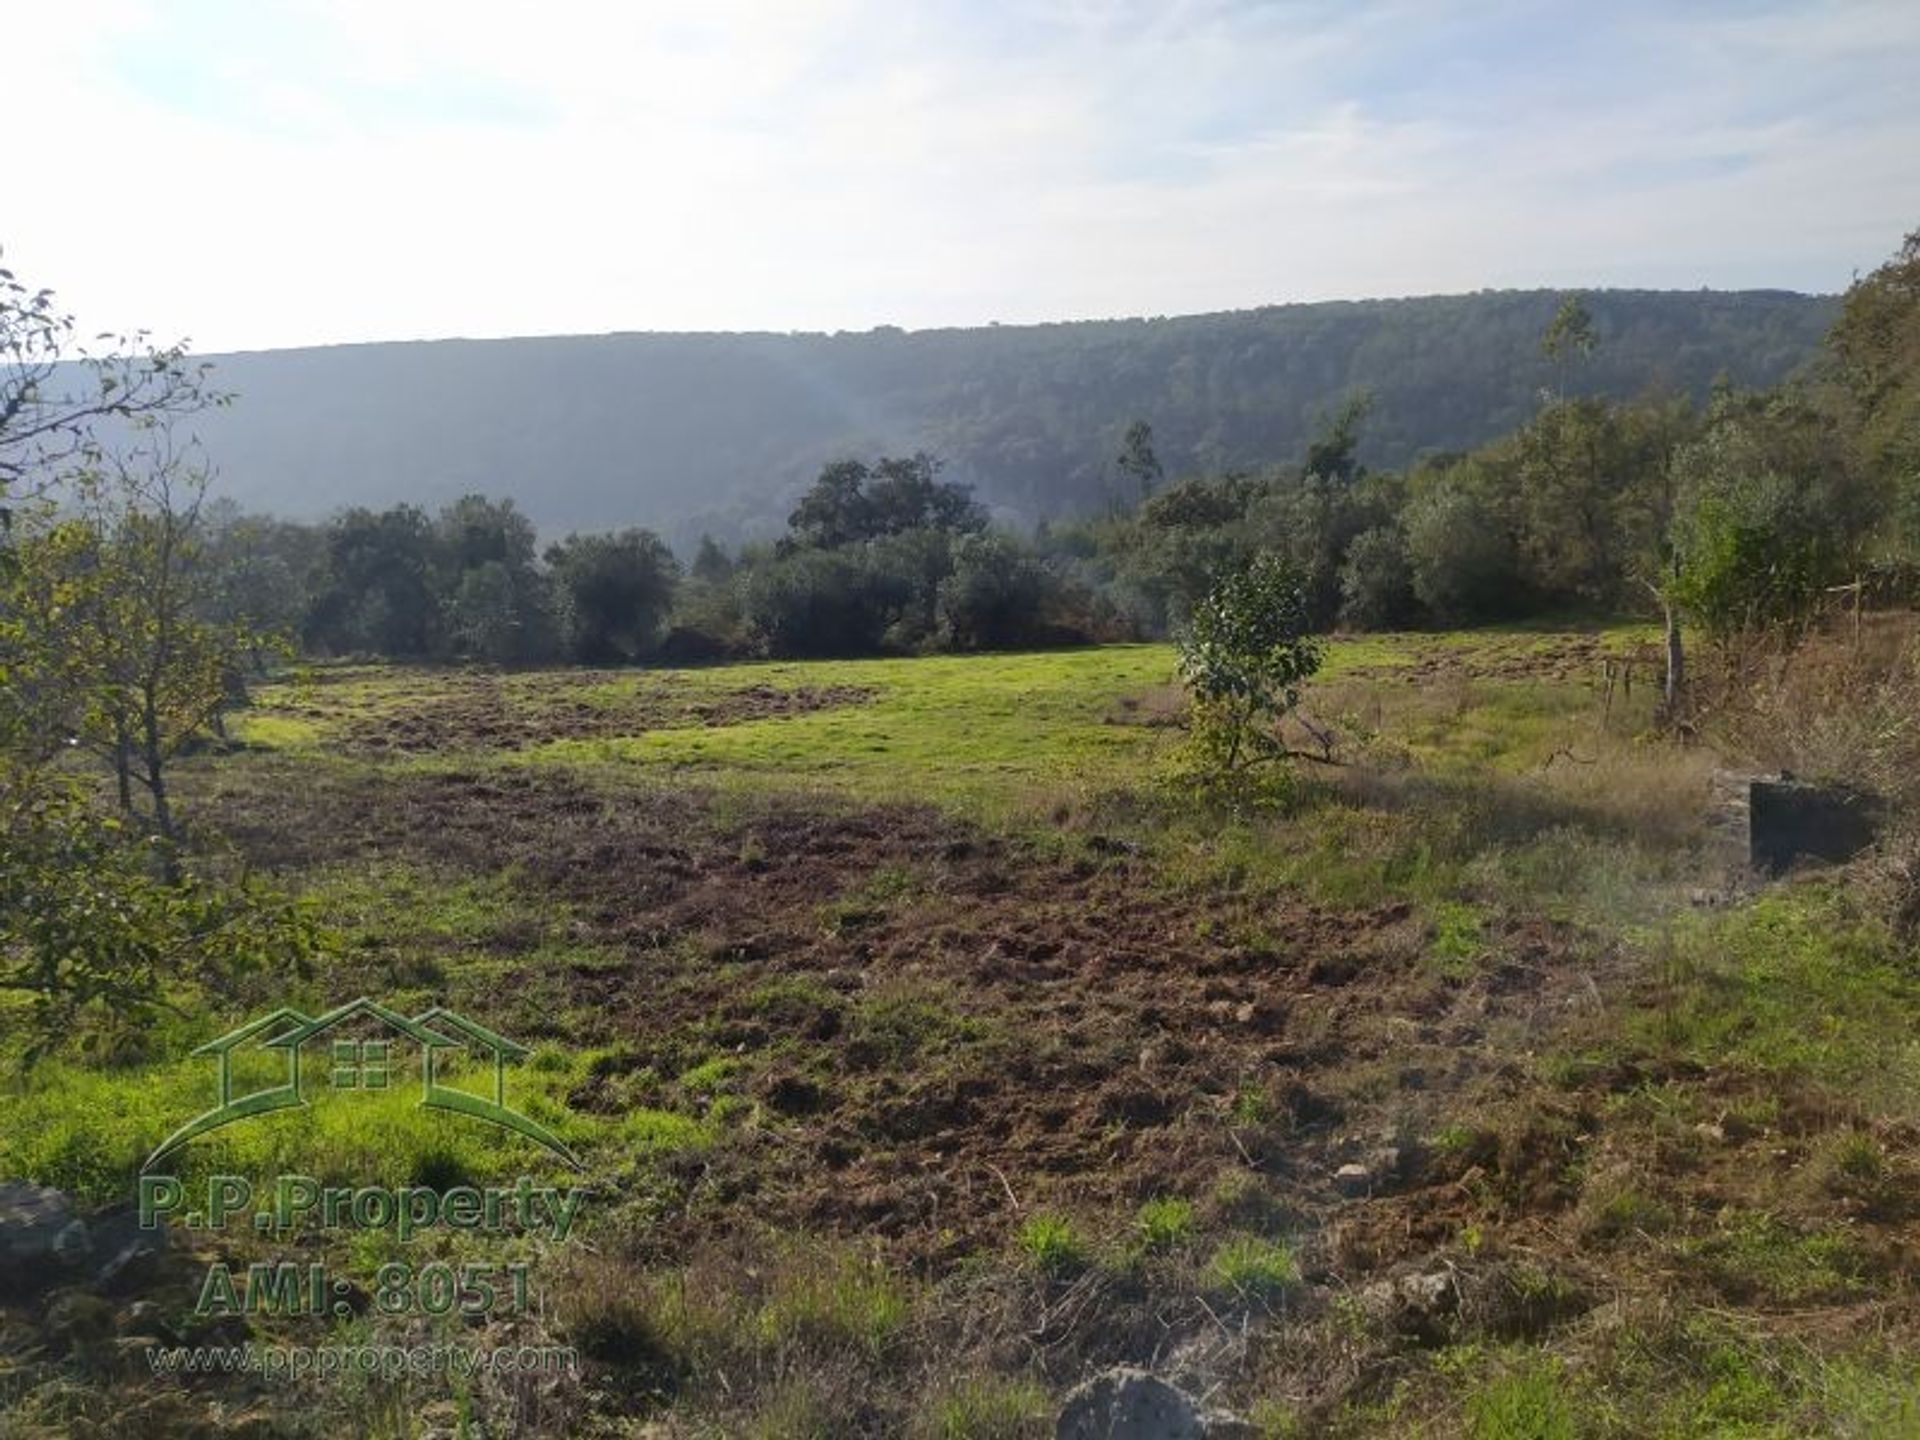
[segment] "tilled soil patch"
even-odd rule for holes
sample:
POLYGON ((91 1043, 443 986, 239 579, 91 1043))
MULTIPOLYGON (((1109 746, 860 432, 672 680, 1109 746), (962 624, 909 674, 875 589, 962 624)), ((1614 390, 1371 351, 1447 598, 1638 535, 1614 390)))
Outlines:
MULTIPOLYGON (((665 1247, 745 1221, 873 1235, 935 1267, 994 1242, 1037 1205, 1108 1211, 1158 1193, 1184 1193, 1230 1169, 1256 1169, 1285 1194, 1292 1224, 1310 1231, 1352 1188, 1335 1174, 1348 1161, 1374 1164, 1369 1191, 1391 1191, 1419 1170, 1411 1153, 1383 1168, 1373 1156, 1431 1123, 1441 1103, 1471 1085, 1503 1083, 1492 1032, 1533 1027, 1592 993, 1577 933, 1539 921, 1496 929, 1472 979, 1448 979, 1423 961, 1426 934, 1405 904, 1333 912, 1287 897, 1169 889, 1126 844, 1095 839, 1064 856, 976 830, 918 805, 833 813, 786 799, 720 815, 701 793, 594 788, 562 775, 503 773, 336 779, 250 792, 223 820, 255 860, 275 867, 398 857, 459 873, 515 872, 532 891, 566 900, 594 941, 623 958, 563 976, 564 1012, 514 1014, 510 980, 495 1018, 525 1039, 527 1027, 612 1050, 571 1099, 583 1111, 707 1103, 675 1078, 717 1055, 736 1067, 730 1083, 768 1118, 688 1166, 685 1209, 658 1232, 665 1247)), ((554 976, 531 969, 517 979, 551 989, 554 976)))
MULTIPOLYGON (((1629 658, 1599 635, 1568 634, 1543 638, 1537 642, 1508 646, 1431 647, 1422 650, 1411 664, 1355 666, 1347 673, 1356 678, 1388 679, 1423 686, 1449 680, 1547 681, 1603 681, 1605 660, 1629 658)), ((1650 646, 1633 653, 1635 664, 1634 680, 1657 684, 1656 658, 1650 646)))
POLYGON ((383 714, 353 716, 343 727, 341 746, 350 753, 369 756, 487 750, 518 751, 556 740, 618 738, 658 729, 729 725, 866 703, 874 697, 871 688, 843 685, 782 688, 763 683, 725 691, 698 690, 667 677, 616 700, 585 698, 613 681, 614 675, 597 676, 598 684, 554 685, 484 674, 446 678, 436 685, 434 699, 383 714))

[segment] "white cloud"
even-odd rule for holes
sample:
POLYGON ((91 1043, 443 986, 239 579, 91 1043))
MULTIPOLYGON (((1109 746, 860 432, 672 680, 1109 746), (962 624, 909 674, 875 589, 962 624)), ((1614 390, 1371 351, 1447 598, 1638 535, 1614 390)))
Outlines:
POLYGON ((1545 283, 1842 285, 1912 227, 1920 145, 1920 9, 1901 3, 1688 10, 1519 3, 1460 5, 1033 3, 997 7, 848 0, 674 0, 653 4, 476 4, 469 0, 293 0, 280 4, 89 2, 9 16, 9 45, 34 56, 3 103, 32 122, 0 196, 0 236, 22 273, 55 285, 88 323, 141 323, 218 348, 388 337, 669 328, 850 328, 1183 311, 1308 298, 1545 283))

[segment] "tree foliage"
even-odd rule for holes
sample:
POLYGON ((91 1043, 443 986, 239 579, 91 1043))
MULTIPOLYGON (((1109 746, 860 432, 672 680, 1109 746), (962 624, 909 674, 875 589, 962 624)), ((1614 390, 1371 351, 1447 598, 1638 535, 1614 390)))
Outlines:
POLYGON ((72 329, 46 295, 0 273, 0 498, 8 522, 0 539, 0 990, 11 992, 0 1018, 29 1060, 84 1033, 133 1034, 170 996, 231 979, 252 966, 301 962, 316 932, 299 908, 254 885, 224 881, 188 863, 167 784, 172 758, 217 723, 242 657, 259 651, 267 639, 222 605, 199 540, 207 471, 173 441, 169 420, 217 402, 180 350, 156 351, 132 342, 101 359, 71 351, 72 329), (75 750, 100 756, 116 779, 120 814, 107 814, 67 755, 75 750))
MULTIPOLYGON (((247 399, 201 431, 249 507, 315 521, 336 505, 382 506, 456 495, 484 476, 492 493, 514 493, 545 534, 647 525, 689 556, 703 530, 731 548, 779 536, 796 500, 827 463, 848 455, 938 453, 1000 522, 1016 528, 1102 515, 1139 492, 1114 466, 1126 424, 1145 416, 1167 480, 1298 462, 1328 413, 1359 389, 1374 395, 1360 458, 1373 470, 1403 470, 1431 452, 1471 450, 1523 424, 1560 371, 1538 344, 1563 294, 1539 291, 1296 305, 1191 317, 841 335, 621 335, 357 347, 223 358, 221 375, 247 399)), ((1583 297, 1605 342, 1562 387, 1571 394, 1629 400, 1654 382, 1699 404, 1720 372, 1742 387, 1772 386, 1816 354, 1836 302, 1782 293, 1592 291, 1583 297)))
POLYGON ((96 337, 105 350, 97 354, 81 344, 73 318, 60 309, 51 290, 31 287, 10 270, 0 266, 0 521, 11 502, 51 488, 70 467, 98 462, 108 439, 225 404, 228 398, 209 384, 210 365, 191 360, 184 345, 156 346, 146 333, 96 337))
POLYGON ((657 638, 669 612, 680 572, 677 560, 659 537, 647 530, 631 529, 608 535, 573 535, 547 550, 546 559, 552 573, 566 649, 573 658, 591 663, 635 660, 647 652, 657 638))
POLYGON ((1794 636, 1810 621, 1827 588, 1849 577, 1861 555, 1874 513, 1855 490, 1831 420, 1791 395, 1749 398, 1729 397, 1716 407, 1698 438, 1682 448, 1674 461, 1679 492, 1673 528, 1676 574, 1672 593, 1681 606, 1717 643, 1732 644, 1768 631, 1794 636))
POLYGON ((1909 564, 1920 560, 1920 229, 1908 235, 1897 254, 1850 289, 1828 343, 1838 375, 1853 406, 1861 464, 1888 501, 1885 539, 1909 564))
POLYGON ((1322 650, 1311 632, 1305 582, 1297 569, 1276 555, 1264 555, 1217 583, 1193 612, 1178 642, 1179 670, 1190 697, 1192 733, 1205 771, 1229 778, 1251 765, 1283 759, 1291 754, 1278 728, 1299 703, 1301 686, 1320 668, 1322 650))
POLYGON ((0 1030, 28 1064, 80 1036, 117 1051, 138 1046, 139 1033, 160 1009, 198 989, 227 990, 254 974, 297 972, 311 963, 324 935, 309 908, 257 884, 225 882, 182 865, 159 841, 99 814, 68 779, 14 767, 0 772, 0 990, 22 1003, 0 1004, 0 1030))

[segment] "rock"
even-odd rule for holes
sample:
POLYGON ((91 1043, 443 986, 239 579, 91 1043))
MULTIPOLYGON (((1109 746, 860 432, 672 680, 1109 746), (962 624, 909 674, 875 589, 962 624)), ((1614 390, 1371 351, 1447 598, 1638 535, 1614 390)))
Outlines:
POLYGON ((84 1291, 62 1292, 51 1301, 45 1315, 45 1328, 50 1337, 68 1348, 88 1345, 107 1338, 115 1331, 113 1305, 100 1297, 84 1291))
POLYGON ((1334 1174, 1335 1183, 1342 1193, 1349 1196, 1365 1195, 1373 1186, 1373 1173, 1366 1164, 1350 1162, 1339 1167, 1334 1174))
POLYGON ((1749 858, 1755 869, 1778 875, 1802 857, 1835 862, 1847 861, 1874 843, 1884 817, 1884 807, 1877 797, 1845 787, 1810 784, 1783 773, 1777 781, 1754 780, 1749 784, 1749 858))
POLYGON ((52 1243, 52 1255, 63 1265, 69 1268, 75 1268, 85 1264, 92 1254, 93 1244, 87 1224, 77 1217, 67 1223, 55 1236, 52 1243))
POLYGON ((168 1247, 168 1234, 164 1221, 151 1229, 141 1229, 137 1212, 128 1208, 95 1217, 92 1225, 93 1255, 98 1263, 94 1282, 107 1293, 124 1293, 138 1288, 152 1280, 168 1247))
POLYGON ((1245 1422, 1233 1416, 1205 1410, 1185 1392, 1143 1370, 1123 1367, 1102 1372, 1074 1388, 1066 1397, 1055 1426, 1055 1440, 1241 1440, 1254 1434, 1245 1422))
POLYGON ((75 1215, 70 1198, 57 1189, 20 1182, 0 1182, 0 1286, 25 1289, 43 1285, 86 1262, 93 1248, 86 1224, 75 1215))
POLYGON ((1460 1303, 1460 1294, 1451 1270, 1437 1270, 1411 1273, 1369 1285, 1361 1293, 1361 1306, 1367 1315, 1400 1333, 1428 1344, 1445 1344, 1460 1303))
POLYGON ((140 1300, 128 1307, 120 1316, 119 1329, 122 1336, 140 1338, 165 1344, 178 1344, 178 1334, 166 1320, 160 1306, 151 1300, 140 1300))
POLYGON ((115 1337, 109 1347, 115 1361, 122 1367, 137 1373, 143 1371, 151 1373, 150 1352, 157 1348, 165 1348, 166 1343, 158 1337, 146 1334, 128 1334, 115 1337))

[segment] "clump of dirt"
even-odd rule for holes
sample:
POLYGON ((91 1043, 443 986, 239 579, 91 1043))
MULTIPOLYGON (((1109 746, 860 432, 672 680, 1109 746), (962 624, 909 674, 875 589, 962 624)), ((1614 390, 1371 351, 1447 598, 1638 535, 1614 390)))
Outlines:
POLYGON ((569 677, 563 685, 542 677, 513 677, 478 674, 446 678, 436 685, 434 699, 388 714, 353 717, 344 728, 345 749, 361 755, 437 753, 468 750, 520 750, 557 740, 627 737, 655 729, 729 725, 866 703, 875 693, 866 687, 844 685, 779 688, 763 683, 725 691, 693 690, 677 677, 662 676, 616 701, 588 699, 592 686, 609 684, 616 676, 598 673, 586 685, 569 677))

